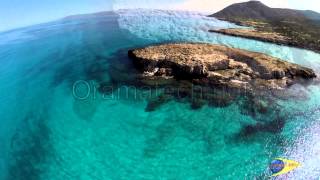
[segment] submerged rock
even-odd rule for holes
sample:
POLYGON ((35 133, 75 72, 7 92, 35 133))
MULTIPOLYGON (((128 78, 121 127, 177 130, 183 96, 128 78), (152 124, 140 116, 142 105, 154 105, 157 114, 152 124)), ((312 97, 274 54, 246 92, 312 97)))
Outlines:
POLYGON ((243 89, 251 91, 255 89, 283 89, 293 84, 301 82, 301 80, 308 80, 316 77, 315 72, 311 69, 303 67, 299 65, 283 61, 277 58, 260 53, 231 48, 225 46, 199 43, 173 43, 147 47, 146 48, 131 50, 128 53, 137 69, 141 71, 142 75, 145 79, 157 77, 162 77, 166 79, 186 79, 199 84, 214 87, 227 87, 233 89, 243 89))
POLYGON ((159 96, 154 99, 153 99, 149 101, 147 106, 145 110, 147 112, 151 112, 155 110, 161 106, 161 105, 165 104, 171 100, 171 96, 164 94, 163 94, 159 96))
POLYGON ((280 133, 283 129, 285 125, 285 119, 281 117, 278 117, 273 120, 273 121, 265 123, 262 123, 260 122, 254 125, 249 125, 245 127, 242 131, 243 135, 248 136, 252 135, 256 133, 263 132, 276 133, 280 133))
POLYGON ((191 108, 195 110, 200 109, 206 104, 206 101, 202 99, 198 98, 199 99, 193 99, 192 103, 191 104, 191 108))

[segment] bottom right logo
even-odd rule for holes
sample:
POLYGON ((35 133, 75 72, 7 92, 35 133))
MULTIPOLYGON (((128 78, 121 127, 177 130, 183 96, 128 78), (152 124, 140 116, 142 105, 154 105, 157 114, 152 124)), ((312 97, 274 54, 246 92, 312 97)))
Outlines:
POLYGON ((272 173, 272 175, 273 177, 281 175, 286 174, 301 166, 300 163, 293 160, 290 160, 282 158, 275 158, 271 163, 269 167, 272 173))

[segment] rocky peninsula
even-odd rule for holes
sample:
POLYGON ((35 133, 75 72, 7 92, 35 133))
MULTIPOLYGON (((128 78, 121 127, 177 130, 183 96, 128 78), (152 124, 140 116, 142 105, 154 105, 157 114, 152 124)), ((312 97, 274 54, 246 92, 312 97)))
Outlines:
POLYGON ((187 80, 195 84, 212 87, 222 87, 232 89, 237 89, 249 91, 260 90, 280 90, 296 83, 301 83, 305 81, 310 80, 316 77, 315 72, 311 69, 295 64, 284 61, 264 54, 226 47, 227 46, 198 43, 173 43, 153 46, 140 49, 130 50, 128 53, 136 68, 140 71, 143 78, 148 79, 158 78, 169 79, 180 79, 187 80))

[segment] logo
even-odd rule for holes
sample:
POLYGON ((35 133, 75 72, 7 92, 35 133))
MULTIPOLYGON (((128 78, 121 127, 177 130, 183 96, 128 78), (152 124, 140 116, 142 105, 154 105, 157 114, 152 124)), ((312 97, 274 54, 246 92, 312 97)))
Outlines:
POLYGON ((276 159, 272 161, 269 167, 272 173, 272 175, 273 177, 289 173, 290 172, 299 167, 300 167, 300 163, 296 162, 296 161, 280 158, 276 158, 276 159))

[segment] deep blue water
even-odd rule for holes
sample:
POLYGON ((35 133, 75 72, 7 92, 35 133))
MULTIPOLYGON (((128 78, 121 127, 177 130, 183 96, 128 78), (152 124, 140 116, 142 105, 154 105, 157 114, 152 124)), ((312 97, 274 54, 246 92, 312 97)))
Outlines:
POLYGON ((320 90, 318 85, 302 86, 294 86, 287 92, 294 92, 302 97, 277 101, 283 113, 288 114, 284 128, 281 132, 258 132, 248 137, 242 137, 239 133, 245 126, 258 123, 256 119, 243 113, 236 103, 223 108, 205 106, 198 110, 192 110, 188 102, 170 101, 152 112, 146 112, 147 99, 133 97, 130 91, 128 96, 104 97, 97 88, 101 84, 114 85, 114 81, 123 81, 123 86, 129 85, 132 77, 123 71, 134 72, 126 55, 128 49, 163 42, 205 42, 219 44, 264 53, 320 71, 320 54, 306 50, 215 34, 206 32, 211 28, 235 27, 235 25, 202 16, 203 15, 187 12, 135 10, 70 17, 58 21, 0 33, 0 118, 0 179, 175 179, 266 179, 270 174, 268 167, 273 158, 284 157, 299 161, 303 166, 284 178, 299 179, 316 179, 320 176, 319 155, 320 145, 319 141, 320 90), (75 93, 79 95, 86 95, 89 89, 89 96, 84 100, 75 97, 75 93), (75 82, 78 86, 74 89, 75 82))

